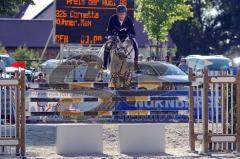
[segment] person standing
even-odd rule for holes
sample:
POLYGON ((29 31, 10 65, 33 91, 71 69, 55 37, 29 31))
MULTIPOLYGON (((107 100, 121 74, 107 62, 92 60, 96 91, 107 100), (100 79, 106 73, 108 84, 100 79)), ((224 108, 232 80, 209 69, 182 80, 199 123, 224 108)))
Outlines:
POLYGON ((43 73, 40 72, 38 75, 38 78, 34 80, 34 82, 39 83, 47 83, 47 80, 43 77, 43 73))
POLYGON ((186 59, 183 57, 182 57, 178 66, 180 69, 186 73, 188 73, 188 67, 186 59))

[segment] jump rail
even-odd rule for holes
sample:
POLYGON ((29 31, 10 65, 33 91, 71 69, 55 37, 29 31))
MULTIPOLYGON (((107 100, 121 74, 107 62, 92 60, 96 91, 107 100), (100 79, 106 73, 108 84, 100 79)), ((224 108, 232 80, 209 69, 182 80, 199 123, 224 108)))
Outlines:
MULTIPOLYGON (((110 83, 106 82, 71 82, 73 83, 65 84, 60 84, 56 83, 48 84, 44 84, 32 83, 30 86, 30 88, 54 88, 71 89, 75 89, 88 88, 101 89, 106 88, 113 87, 110 83)), ((144 88, 153 87, 160 87, 166 85, 184 86, 189 86, 190 84, 190 82, 134 82, 132 83, 131 83, 130 87, 144 88)))
MULTIPOLYGON (((50 89, 49 92, 56 93, 61 91, 71 93, 70 97, 59 98, 49 97, 48 96, 44 89, 39 91, 37 86, 37 89, 29 90, 30 92, 34 92, 34 95, 30 97, 30 102, 52 102, 59 103, 58 107, 56 112, 31 112, 31 116, 59 116, 57 115, 64 116, 75 116, 73 117, 82 116, 101 116, 130 115, 156 115, 160 114, 165 111, 158 110, 154 111, 142 110, 143 109, 124 111, 116 111, 114 106, 117 103, 110 103, 113 102, 137 102, 156 101, 160 101, 165 100, 169 101, 174 100, 187 101, 188 99, 186 95, 178 95, 180 96, 172 95, 166 95, 170 92, 161 90, 148 90, 144 89, 136 90, 109 90, 99 89, 100 88, 96 86, 108 86, 108 83, 103 83, 95 82, 97 83, 87 82, 82 82, 78 83, 73 83, 64 85, 70 88, 73 84, 75 89, 66 89, 54 90, 50 89), (95 110, 84 112, 65 111, 67 107, 61 106, 61 103, 84 103, 86 102, 97 102, 102 105, 95 110), (87 90, 81 89, 86 87, 90 86, 94 89, 87 90), (89 96, 91 97, 79 97, 80 94, 89 96), (39 97, 42 93, 45 97, 39 97), (110 104, 110 107, 104 104, 110 104), (106 91, 104 95, 103 90, 106 91), (76 85, 78 86, 76 89, 76 85)), ((177 84, 184 85, 189 85, 189 82, 183 82, 177 84)), ((152 81, 145 84, 154 84, 152 81)), ((41 86, 46 86, 45 84, 41 86)))
POLYGON ((31 115, 34 116, 63 116, 86 117, 86 116, 93 117, 99 117, 116 116, 123 115, 134 116, 138 116, 155 115, 166 115, 162 112, 164 111, 157 111, 151 110, 153 111, 145 110, 135 110, 123 111, 119 111, 115 110, 117 111, 89 111, 83 112, 75 111, 71 111, 53 112, 32 112, 31 115))

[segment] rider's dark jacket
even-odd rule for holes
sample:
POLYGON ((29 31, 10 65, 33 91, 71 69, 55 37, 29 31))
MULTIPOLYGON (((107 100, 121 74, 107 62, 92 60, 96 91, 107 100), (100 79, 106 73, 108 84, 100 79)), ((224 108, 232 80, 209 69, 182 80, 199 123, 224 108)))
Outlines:
POLYGON ((131 18, 127 16, 126 17, 124 20, 122 26, 120 23, 117 15, 116 14, 112 16, 111 15, 109 22, 107 32, 108 30, 108 35, 113 35, 117 34, 121 40, 125 38, 127 34, 128 35, 131 36, 133 38, 134 38, 136 34, 135 31, 133 22, 131 18))

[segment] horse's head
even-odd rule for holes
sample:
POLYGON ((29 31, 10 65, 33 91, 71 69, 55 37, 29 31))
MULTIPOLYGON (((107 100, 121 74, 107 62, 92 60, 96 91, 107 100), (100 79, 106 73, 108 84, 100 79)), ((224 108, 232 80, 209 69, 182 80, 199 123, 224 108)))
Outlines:
POLYGON ((122 43, 121 41, 121 46, 125 48, 127 48, 132 47, 133 43, 132 45, 132 41, 129 37, 128 35, 122 43))
POLYGON ((112 36, 106 43, 106 45, 114 47, 117 47, 118 44, 122 42, 121 41, 119 37, 117 36, 112 36))
POLYGON ((129 58, 129 57, 131 53, 132 50, 133 52, 133 49, 130 49, 133 47, 132 42, 132 41, 128 36, 123 40, 122 41, 118 38, 119 39, 115 42, 117 42, 115 45, 115 54, 116 54, 121 58, 129 58))

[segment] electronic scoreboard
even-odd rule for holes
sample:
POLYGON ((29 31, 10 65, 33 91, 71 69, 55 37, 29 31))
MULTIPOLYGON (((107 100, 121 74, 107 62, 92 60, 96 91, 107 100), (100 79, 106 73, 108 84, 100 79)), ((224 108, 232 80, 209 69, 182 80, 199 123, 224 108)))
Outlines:
POLYGON ((107 27, 110 16, 116 13, 116 6, 121 4, 122 5, 126 5, 128 9, 128 14, 133 20, 134 10, 134 0, 56 0, 55 27, 55 43, 61 43, 65 44, 70 43, 77 44, 75 43, 82 44, 103 44, 106 40, 105 36, 107 35, 107 27))

